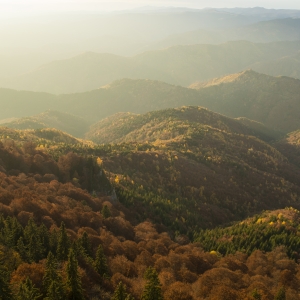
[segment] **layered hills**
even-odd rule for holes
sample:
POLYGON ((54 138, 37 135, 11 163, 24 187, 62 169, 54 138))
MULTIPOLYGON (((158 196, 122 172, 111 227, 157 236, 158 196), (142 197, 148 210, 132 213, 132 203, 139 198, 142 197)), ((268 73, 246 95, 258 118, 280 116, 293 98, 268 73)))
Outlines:
MULTIPOLYGON (((269 135, 277 136, 276 131, 287 133, 300 128, 299 115, 299 80, 286 77, 273 77, 249 70, 204 82, 193 84, 188 88, 172 85, 157 81, 124 79, 116 81, 99 89, 83 93, 61 95, 57 96, 49 94, 0 89, 2 111, 0 113, 0 119, 28 116, 27 112, 31 109, 36 113, 41 113, 49 109, 55 110, 81 117, 90 125, 102 119, 119 112, 144 113, 149 111, 185 105, 199 105, 233 118, 243 118, 239 121, 245 123, 247 119, 256 121, 267 127, 263 129, 259 123, 247 122, 249 127, 253 126, 262 131, 269 131, 269 135)), ((52 120, 47 126, 58 126, 57 129, 65 130, 70 133, 80 137, 87 127, 83 120, 78 120, 77 133, 71 128, 63 127, 52 120)), ((14 121, 11 126, 15 127, 19 121, 14 121)), ((71 123, 77 125, 75 118, 71 123)), ((29 129, 31 125, 25 122, 28 126, 29 129)))
POLYGON ((299 103, 299 80, 286 77, 274 77, 258 73, 250 70, 239 73, 219 78, 203 83, 195 84, 190 87, 199 89, 199 96, 201 105, 206 107, 212 110, 226 115, 232 117, 244 117, 261 122, 267 126, 273 129, 285 132, 290 132, 300 128, 299 117, 300 110, 299 103))
POLYGON ((226 28, 225 30, 199 29, 170 36, 158 42, 154 43, 147 47, 153 50, 166 48, 178 45, 210 44, 220 44, 225 42, 243 40, 258 43, 262 43, 284 41, 295 41, 300 39, 299 33, 300 19, 298 18, 287 18, 281 18, 259 22, 250 25, 242 26, 235 28, 226 28))
POLYGON ((54 128, 61 131, 67 132, 72 135, 78 137, 82 137, 88 129, 88 122, 82 118, 66 113, 55 111, 48 110, 48 111, 39 114, 31 117, 26 117, 18 119, 8 123, 0 124, 5 127, 5 126, 10 128, 23 130, 24 129, 33 129, 54 128))
POLYGON ((25 90, 49 92, 58 94, 67 93, 82 92, 98 88, 115 80, 127 77, 127 78, 160 80, 172 84, 187 86, 196 81, 202 81, 247 69, 254 64, 281 58, 285 56, 295 55, 300 49, 300 42, 283 42, 259 44, 243 41, 237 41, 216 45, 199 45, 177 46, 162 50, 150 51, 131 57, 123 57, 114 55, 88 52, 66 60, 56 61, 45 65, 29 73, 1 82, 0 86, 10 88, 25 90))
POLYGON ((242 217, 269 207, 275 208, 287 205, 297 205, 299 188, 296 178, 300 176, 300 170, 288 162, 287 158, 268 144, 253 136, 255 132, 237 120, 233 120, 199 107, 182 107, 180 108, 153 112, 142 115, 120 114, 104 120, 91 127, 88 137, 99 143, 112 143, 100 147, 103 164, 118 188, 121 202, 130 207, 135 207, 141 216, 149 215, 158 222, 177 230, 185 232, 196 226, 205 227, 242 217), (287 193, 289 189, 294 192, 287 193))

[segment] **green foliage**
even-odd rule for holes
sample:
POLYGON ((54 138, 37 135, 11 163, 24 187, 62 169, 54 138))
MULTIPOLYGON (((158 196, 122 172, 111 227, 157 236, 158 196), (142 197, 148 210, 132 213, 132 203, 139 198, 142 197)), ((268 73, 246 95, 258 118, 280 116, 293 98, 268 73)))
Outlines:
POLYGON ((46 299, 49 300, 64 300, 66 296, 65 293, 64 287, 62 281, 62 277, 59 272, 58 268, 58 264, 54 256, 50 251, 47 257, 45 273, 43 280, 43 288, 47 297, 46 299))
MULTIPOLYGON (((195 233, 195 241, 200 243, 203 247, 205 251, 210 251, 215 250, 224 255, 235 253, 236 251, 245 252, 250 255, 256 249, 268 252, 282 245, 287 249, 287 253, 291 258, 298 259, 300 255, 299 251, 300 243, 299 239, 296 233, 299 224, 284 218, 277 217, 277 215, 265 213, 254 218, 245 221, 241 223, 237 223, 229 227, 217 228, 210 230, 202 230, 198 233, 195 233)), ((300 213, 296 212, 290 211, 295 217, 300 213)), ((289 209, 285 209, 282 213, 289 212, 289 209)))
POLYGON ((46 250, 45 246, 48 244, 44 244, 46 236, 49 233, 44 231, 44 228, 42 231, 43 235, 43 239, 38 227, 35 223, 33 219, 30 219, 27 225, 24 230, 24 240, 27 246, 27 256, 29 260, 33 262, 37 262, 45 256, 46 250))
POLYGON ((111 217, 111 213, 109 207, 106 205, 104 205, 101 211, 102 216, 106 219, 107 218, 111 217))
POLYGON ((286 300, 286 292, 284 287, 281 287, 276 294, 274 300, 286 300))
POLYGON ((39 289, 35 288, 35 287, 32 283, 32 281, 28 278, 23 282, 21 283, 19 289, 16 299, 19 300, 36 300, 41 299, 42 295, 40 294, 39 289))
POLYGON ((85 255, 92 256, 92 246, 89 238, 87 233, 85 232, 83 232, 82 236, 78 239, 78 243, 81 248, 83 251, 85 255))
POLYGON ((257 300, 261 300, 261 294, 257 291, 259 290, 255 289, 254 290, 251 295, 252 295, 253 299, 257 300))
POLYGON ((57 258, 62 261, 67 259, 68 257, 69 250, 70 246, 70 241, 66 231, 65 224, 62 222, 60 227, 58 239, 57 250, 57 258))
POLYGON ((144 276, 147 281, 142 295, 142 300, 162 300, 163 298, 161 289, 161 285, 159 280, 157 271, 155 269, 150 267, 150 268, 147 269, 144 276))
POLYGON ((128 295, 126 291, 126 286, 121 282, 120 281, 117 287, 114 292, 114 294, 112 298, 112 300, 126 300, 128 295))
POLYGON ((67 281, 68 295, 68 299, 73 300, 82 300, 84 299, 82 285, 80 276, 78 270, 78 263, 74 252, 72 248, 71 248, 69 252, 67 266, 67 281))
POLYGON ((1 261, 0 270, 0 299, 7 300, 12 300, 13 298, 11 290, 9 283, 9 275, 5 267, 1 261))
POLYGON ((102 245, 99 245, 96 253, 95 263, 94 261, 95 268, 98 273, 101 277, 106 277, 110 274, 109 273, 107 262, 103 249, 102 245))

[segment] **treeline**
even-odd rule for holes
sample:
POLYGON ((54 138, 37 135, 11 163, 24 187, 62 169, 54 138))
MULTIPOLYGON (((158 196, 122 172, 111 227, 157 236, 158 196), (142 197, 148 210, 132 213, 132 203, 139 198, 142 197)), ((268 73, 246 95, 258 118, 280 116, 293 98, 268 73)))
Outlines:
POLYGON ((227 255, 239 252, 247 253, 249 255, 254 251, 258 249, 262 251, 269 252, 280 246, 284 246, 286 248, 288 256, 292 259, 298 261, 300 257, 300 239, 298 234, 299 222, 299 218, 300 214, 298 210, 290 208, 291 209, 281 210, 276 213, 263 214, 242 222, 237 223, 229 227, 224 228, 220 227, 209 230, 202 230, 194 235, 194 240, 200 243, 205 251, 216 251, 222 255, 227 255), (293 216, 288 218, 283 215, 287 213, 293 216))

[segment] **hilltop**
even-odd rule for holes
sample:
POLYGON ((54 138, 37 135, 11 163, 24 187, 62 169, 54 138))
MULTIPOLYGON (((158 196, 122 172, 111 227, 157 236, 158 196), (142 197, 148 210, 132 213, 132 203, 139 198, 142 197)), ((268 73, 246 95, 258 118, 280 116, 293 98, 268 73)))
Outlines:
POLYGON ((300 175, 299 170, 288 162, 286 158, 273 147, 253 136, 253 130, 237 121, 209 111, 200 107, 183 107, 176 109, 171 109, 147 113, 142 115, 126 114, 119 114, 104 120, 93 126, 87 137, 96 142, 113 144, 100 146, 104 166, 119 189, 121 201, 130 207, 135 207, 140 215, 149 215, 158 222, 185 232, 196 226, 205 227, 227 222, 270 207, 275 208, 291 204, 296 205, 300 190, 296 180, 300 175), (285 193, 290 189, 294 190, 290 195, 285 193))
POLYGON ((88 129, 88 123, 82 118, 66 113, 55 111, 49 110, 42 113, 31 117, 21 118, 8 123, 1 124, 1 126, 7 127, 15 129, 33 129, 54 128, 58 130, 66 132, 77 137, 82 137, 88 129))
POLYGON ((232 117, 243 117, 260 122, 272 129, 287 133, 300 128, 299 114, 300 110, 299 102, 300 82, 299 80, 287 77, 274 77, 257 73, 251 70, 247 70, 240 73, 219 78, 203 83, 197 84, 193 84, 191 88, 199 89, 199 103, 204 106, 212 110, 226 115, 232 117))
POLYGON ((0 140, 8 140, 13 141, 18 144, 26 142, 30 142, 36 145, 42 145, 43 148, 46 145, 50 146, 60 144, 60 143, 65 144, 73 145, 83 143, 83 141, 76 138, 66 133, 56 129, 45 128, 43 129, 34 129, 18 130, 5 127, 0 127, 0 140))
MULTIPOLYGON (((257 131, 261 131, 260 138, 265 139, 262 134, 273 135, 276 139, 281 133, 287 133, 300 128, 299 116, 299 80, 287 77, 273 77, 248 70, 242 72, 224 76, 211 80, 193 84, 188 88, 168 84, 163 82, 143 79, 136 80, 130 79, 123 79, 115 81, 98 89, 83 93, 56 95, 40 93, 0 89, 1 108, 0 119, 27 117, 31 107, 33 112, 38 114, 50 109, 80 117, 85 120, 78 120, 77 132, 72 129, 56 124, 54 120, 44 126, 60 126, 57 128, 80 137, 87 128, 87 124, 91 125, 98 121, 120 112, 143 113, 155 110, 178 107, 185 105, 198 105, 223 114, 230 117, 239 118, 245 122, 246 118, 263 124, 247 122, 246 126, 253 127, 257 131)), ((74 118, 73 124, 77 124, 74 118)), ((15 120, 12 124, 19 122, 15 120)))
POLYGON ((296 54, 300 49, 300 41, 257 44, 245 41, 234 41, 218 45, 196 45, 176 46, 161 50, 150 51, 131 57, 125 57, 102 53, 87 52, 69 59, 52 62, 21 76, 12 78, 6 81, 1 81, 0 86, 16 89, 48 92, 57 94, 66 93, 83 92, 97 88, 123 78, 158 80, 177 85, 187 86, 196 81, 202 81, 247 69, 253 64, 272 60, 296 54))

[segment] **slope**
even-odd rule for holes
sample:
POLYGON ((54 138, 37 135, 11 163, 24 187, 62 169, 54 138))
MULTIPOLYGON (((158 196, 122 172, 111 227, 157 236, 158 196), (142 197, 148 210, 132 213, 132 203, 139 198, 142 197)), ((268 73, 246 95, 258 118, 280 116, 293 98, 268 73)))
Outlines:
POLYGON ((55 111, 49 110, 45 112, 31 117, 22 118, 15 120, 11 122, 2 124, 0 125, 15 129, 35 129, 50 128, 54 128, 68 133, 77 137, 82 137, 88 129, 88 123, 83 119, 79 117, 66 113, 55 111))
MULTIPOLYGON (((2 286, 7 287, 12 286, 12 294, 17 295, 20 288, 25 286, 34 287, 32 294, 40 294, 44 299, 50 294, 45 290, 51 270, 54 283, 60 287, 59 295, 66 300, 70 284, 61 286, 59 280, 67 283, 70 276, 67 270, 71 264, 68 258, 73 254, 74 265, 79 267, 75 284, 82 286, 84 299, 112 299, 114 292, 122 281, 125 290, 136 299, 141 299, 143 292, 149 285, 145 278, 148 267, 155 268, 154 274, 161 287, 161 293, 165 299, 190 300, 205 298, 209 295, 213 299, 221 299, 225 292, 232 299, 250 299, 249 294, 254 292, 267 299, 274 299, 283 285, 289 298, 297 299, 299 288, 299 264, 288 256, 298 259, 299 253, 299 240, 297 236, 297 228, 299 224, 299 210, 284 210, 265 213, 257 223, 250 224, 251 220, 245 220, 248 224, 237 238, 243 241, 249 235, 248 245, 260 228, 259 237, 255 242, 260 250, 267 250, 267 253, 251 248, 248 255, 240 252, 222 257, 216 251, 206 252, 201 247, 207 248, 207 238, 199 243, 190 243, 186 236, 172 233, 168 229, 149 221, 141 222, 132 221, 135 208, 127 209, 120 203, 112 203, 111 186, 94 156, 83 157, 72 153, 61 155, 57 161, 47 153, 36 149, 30 144, 26 143, 19 147, 11 142, 0 143, 0 187, 1 193, 0 243, 2 266, 5 270, 2 286), (271 251, 264 246, 269 243, 272 247, 271 251), (284 248, 280 244, 287 244, 287 254, 284 248), (273 218, 272 224, 267 223, 269 217, 273 218), (93 189, 93 196, 89 193, 93 189)), ((218 250, 226 249, 226 239, 229 234, 239 232, 240 227, 236 226, 226 231, 219 228, 211 232, 211 244, 222 236, 224 248, 218 250)), ((236 238, 232 238, 232 245, 237 246, 236 238)), ((82 294, 80 289, 76 296, 82 294)))
POLYGON ((233 120, 199 107, 183 107, 179 108, 152 112, 143 115, 123 114, 106 119, 93 126, 88 136, 97 142, 114 142, 115 144, 98 146, 97 154, 102 156, 103 164, 119 193, 120 201, 130 208, 135 208, 141 218, 149 216, 154 220, 181 232, 190 232, 197 227, 209 227, 252 214, 263 209, 284 207, 288 205, 298 205, 300 189, 296 178, 300 178, 300 170, 288 162, 282 154, 266 143, 254 137, 251 129, 237 121, 233 120))
POLYGON ((250 67, 253 69, 253 70, 274 76, 284 76, 293 77, 299 79, 300 79, 300 53, 295 54, 297 55, 286 56, 278 59, 265 62, 256 63, 250 67))
POLYGON ((243 72, 212 80, 204 83, 195 84, 190 87, 199 89, 199 103, 204 106, 212 110, 226 115, 232 117, 245 117, 260 122, 273 129, 287 133, 300 128, 300 123, 299 118, 300 108, 299 103, 300 81, 296 79, 285 77, 273 77, 248 70, 243 72))

